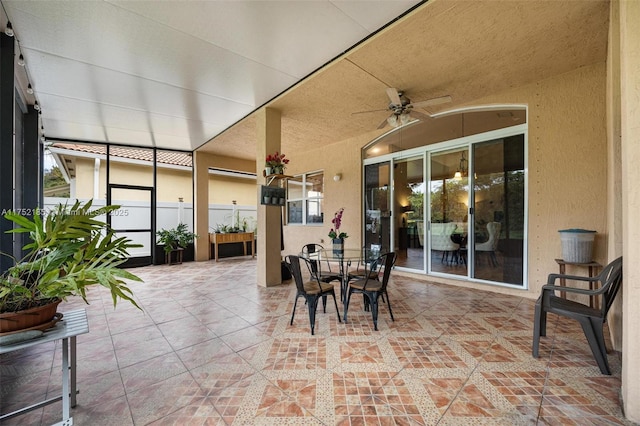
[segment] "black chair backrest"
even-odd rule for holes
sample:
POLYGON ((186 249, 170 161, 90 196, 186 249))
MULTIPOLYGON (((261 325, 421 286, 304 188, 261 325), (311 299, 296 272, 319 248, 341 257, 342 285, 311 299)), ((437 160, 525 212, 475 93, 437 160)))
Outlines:
POLYGON ((622 257, 619 257, 607 265, 599 275, 598 277, 602 284, 600 291, 603 295, 602 308, 601 306, 603 318, 606 318, 608 311, 612 304, 621 285, 622 279, 622 257))
POLYGON ((390 252, 381 256, 380 259, 384 258, 383 268, 384 267, 382 282, 382 286, 381 290, 385 292, 390 276, 391 270, 396 260, 397 256, 395 252, 390 252))
MULTIPOLYGON (((289 255, 285 257, 285 262, 289 268, 295 281, 298 292, 302 294, 306 294, 306 292, 304 284, 304 280, 302 276, 302 270, 300 266, 300 261, 304 261, 310 269, 312 262, 305 258, 293 255, 289 255)), ((320 291, 321 289, 321 285, 318 277, 312 275, 312 281, 316 282, 320 291)))
POLYGON ((285 257, 285 263, 291 272, 297 287, 298 292, 305 293, 304 287, 304 283, 300 266, 300 258, 294 255, 290 255, 285 257))
POLYGON ((310 254, 315 253, 323 249, 323 245, 313 243, 309 243, 309 244, 304 245, 302 249, 302 253, 306 255, 310 254))
POLYGON ((367 274, 366 272, 365 283, 363 288, 366 289, 367 284, 370 280, 372 281, 376 279, 372 276, 371 272, 379 273, 380 269, 384 268, 383 276, 381 282, 382 284, 381 291, 385 291, 390 275, 391 270, 396 259, 396 254, 393 252, 389 252, 384 254, 369 262, 369 269, 367 274))

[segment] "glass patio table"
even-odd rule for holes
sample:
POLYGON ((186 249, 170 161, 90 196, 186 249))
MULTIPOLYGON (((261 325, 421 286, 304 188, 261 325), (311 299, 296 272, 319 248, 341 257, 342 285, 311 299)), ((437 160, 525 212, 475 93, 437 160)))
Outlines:
POLYGON ((349 268, 352 262, 368 262, 378 257, 381 252, 368 249, 344 249, 340 250, 328 249, 323 249, 309 256, 317 258, 320 262, 325 261, 338 264, 339 268, 339 274, 341 278, 341 299, 344 304, 346 301, 347 288, 349 281, 349 268))

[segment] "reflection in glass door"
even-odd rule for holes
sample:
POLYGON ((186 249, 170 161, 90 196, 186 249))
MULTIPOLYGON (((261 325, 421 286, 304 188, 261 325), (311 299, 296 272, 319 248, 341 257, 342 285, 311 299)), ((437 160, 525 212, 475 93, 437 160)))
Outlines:
POLYGON ((520 285, 524 284, 525 181, 524 158, 524 134, 485 142, 473 146, 474 194, 474 259, 472 276, 479 279, 520 285))
POLYGON ((382 252, 389 252, 392 248, 390 242, 391 222, 391 213, 390 162, 384 162, 365 166, 364 190, 364 217, 365 221, 364 240, 364 246, 369 249, 373 245, 377 246, 382 252))
POLYGON ((431 154, 430 164, 430 180, 429 184, 430 198, 430 221, 429 234, 430 248, 429 255, 431 272, 436 272, 467 276, 468 205, 469 201, 468 150, 464 148, 431 154))
POLYGON ((424 207, 425 187, 423 171, 423 156, 407 159, 402 159, 394 162, 393 176, 394 206, 394 244, 397 255, 396 266, 409 268, 424 271, 424 207))

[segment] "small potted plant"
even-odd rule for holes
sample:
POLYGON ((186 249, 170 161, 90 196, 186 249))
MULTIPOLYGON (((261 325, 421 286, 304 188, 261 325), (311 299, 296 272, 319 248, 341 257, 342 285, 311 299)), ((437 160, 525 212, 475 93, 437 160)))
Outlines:
POLYGON ((348 233, 340 231, 341 224, 344 208, 340 208, 334 215, 334 218, 332 219, 332 223, 334 227, 330 229, 328 236, 332 239, 333 248, 334 252, 343 252, 344 248, 344 240, 348 237, 348 233))
POLYGON ((141 246, 124 237, 117 237, 105 222, 97 220, 96 216, 107 215, 121 207, 116 205, 92 209, 92 200, 84 204, 77 201, 70 207, 60 204, 43 218, 36 212, 32 219, 21 215, 17 212, 7 212, 4 217, 18 225, 11 233, 28 233, 31 241, 22 248, 28 252, 23 258, 18 260, 5 253, 0 254, 14 258, 14 264, 0 276, 0 334, 15 333, 24 329, 40 329, 51 327, 55 322, 57 305, 68 297, 80 295, 88 304, 87 291, 90 286, 101 285, 109 289, 115 307, 118 300, 123 298, 138 307, 125 280, 142 281, 138 277, 119 266, 127 260, 129 248, 141 246))
POLYGON ((283 174, 286 166, 289 162, 289 159, 285 158, 285 154, 279 153, 276 150, 275 154, 270 154, 266 156, 265 163, 265 175, 268 176, 272 174, 283 174))
MULTIPOLYGON (((194 238, 199 238, 197 234, 188 231, 187 225, 184 223, 179 223, 176 228, 168 229, 169 230, 163 229, 157 232, 157 242, 162 245, 165 253, 165 261, 170 264, 174 253, 182 251, 193 243, 194 238)), ((182 256, 178 255, 179 262, 175 263, 181 263, 182 256)))

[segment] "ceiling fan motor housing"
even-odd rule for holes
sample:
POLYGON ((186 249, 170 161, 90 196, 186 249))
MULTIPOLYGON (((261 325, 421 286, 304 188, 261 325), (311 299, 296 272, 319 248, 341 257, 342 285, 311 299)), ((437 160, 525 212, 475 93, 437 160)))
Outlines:
POLYGON ((388 107, 395 115, 400 115, 404 113, 408 113, 412 108, 411 101, 408 97, 404 96, 404 92, 397 92, 400 99, 401 103, 400 105, 391 102, 388 107))

